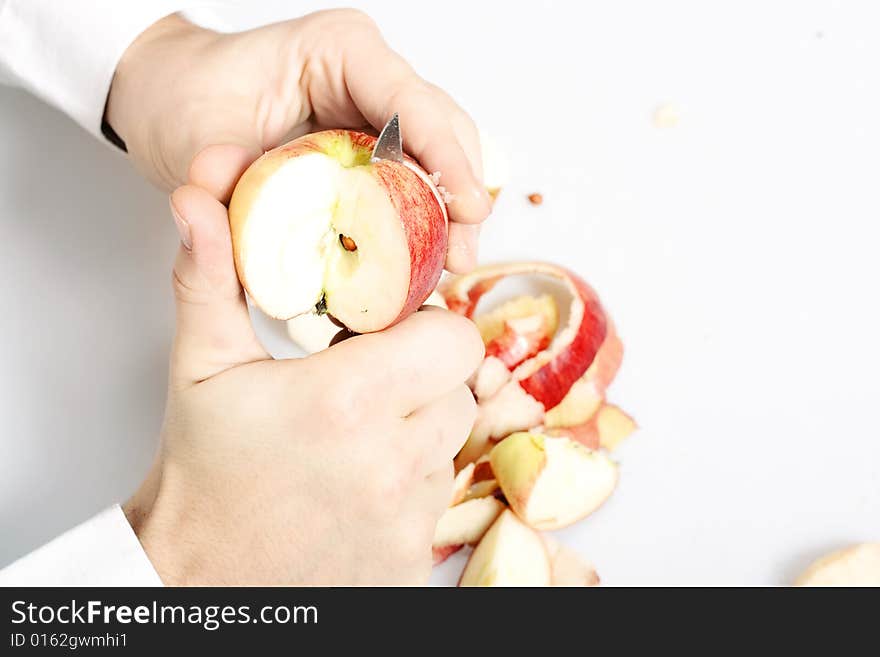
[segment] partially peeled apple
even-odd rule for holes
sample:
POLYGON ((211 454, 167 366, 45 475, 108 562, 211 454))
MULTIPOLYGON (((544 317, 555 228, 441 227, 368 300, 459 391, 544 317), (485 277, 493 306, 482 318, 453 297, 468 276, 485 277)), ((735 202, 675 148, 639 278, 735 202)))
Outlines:
POLYGON ((418 309, 435 288, 441 274, 447 250, 447 214, 444 199, 429 175, 412 159, 405 157, 402 163, 385 160, 370 161, 376 138, 362 133, 345 130, 330 130, 307 135, 264 154, 247 169, 235 188, 229 208, 234 259, 239 278, 255 304, 269 316, 285 320, 308 313, 329 314, 354 333, 365 333, 385 329, 418 309))

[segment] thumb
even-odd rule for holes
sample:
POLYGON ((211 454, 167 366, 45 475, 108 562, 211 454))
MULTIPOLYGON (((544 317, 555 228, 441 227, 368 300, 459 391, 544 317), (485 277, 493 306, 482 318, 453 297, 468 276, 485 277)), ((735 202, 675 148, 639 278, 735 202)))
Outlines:
POLYGON ((174 190, 170 199, 171 211, 181 236, 181 245, 174 265, 173 280, 177 317, 176 333, 171 362, 171 379, 178 385, 197 383, 237 365, 271 358, 258 341, 251 324, 244 295, 234 268, 231 239, 226 208, 206 191, 198 187, 187 185, 174 190))

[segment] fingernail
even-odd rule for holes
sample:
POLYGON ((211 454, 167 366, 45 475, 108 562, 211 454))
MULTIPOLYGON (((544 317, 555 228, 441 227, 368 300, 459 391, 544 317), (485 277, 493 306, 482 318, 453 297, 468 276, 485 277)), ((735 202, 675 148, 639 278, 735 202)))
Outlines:
POLYGON ((169 198, 169 203, 172 215, 182 243, 186 250, 190 251, 192 248, 192 240, 190 226, 182 217, 174 205, 173 201, 169 198))

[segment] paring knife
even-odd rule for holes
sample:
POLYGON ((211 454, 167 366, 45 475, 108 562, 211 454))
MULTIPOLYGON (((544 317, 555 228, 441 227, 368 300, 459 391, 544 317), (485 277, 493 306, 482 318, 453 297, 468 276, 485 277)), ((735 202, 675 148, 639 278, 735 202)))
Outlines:
POLYGON ((389 160, 400 163, 403 163, 403 155, 402 138, 400 130, 398 113, 394 114, 381 131, 379 135, 371 156, 371 162, 375 162, 379 160, 389 160))

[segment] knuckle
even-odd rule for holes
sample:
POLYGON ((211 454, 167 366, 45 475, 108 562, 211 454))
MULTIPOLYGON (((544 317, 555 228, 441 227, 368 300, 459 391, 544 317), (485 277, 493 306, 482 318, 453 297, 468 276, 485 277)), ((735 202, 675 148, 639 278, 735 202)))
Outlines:
POLYGON ((484 357, 485 353, 485 346, 478 329, 474 322, 461 315, 450 313, 450 320, 453 332, 456 338, 457 345, 460 352, 466 355, 468 363, 473 365, 474 371, 484 357))
MULTIPOLYGON (((388 99, 387 107, 398 108, 401 112, 424 111, 423 108, 433 106, 434 95, 428 83, 407 66, 405 74, 396 88, 388 99)), ((425 137, 416 137, 417 140, 425 137)))
POLYGON ((367 493, 375 509, 394 514, 405 496, 407 487, 403 469, 394 466, 387 461, 377 467, 366 488, 367 493))
POLYGON ((325 422, 332 433, 337 435, 342 434, 355 436, 363 433, 369 424, 366 414, 371 403, 360 386, 346 381, 330 381, 318 387, 323 392, 314 396, 312 403, 315 414, 325 422))

